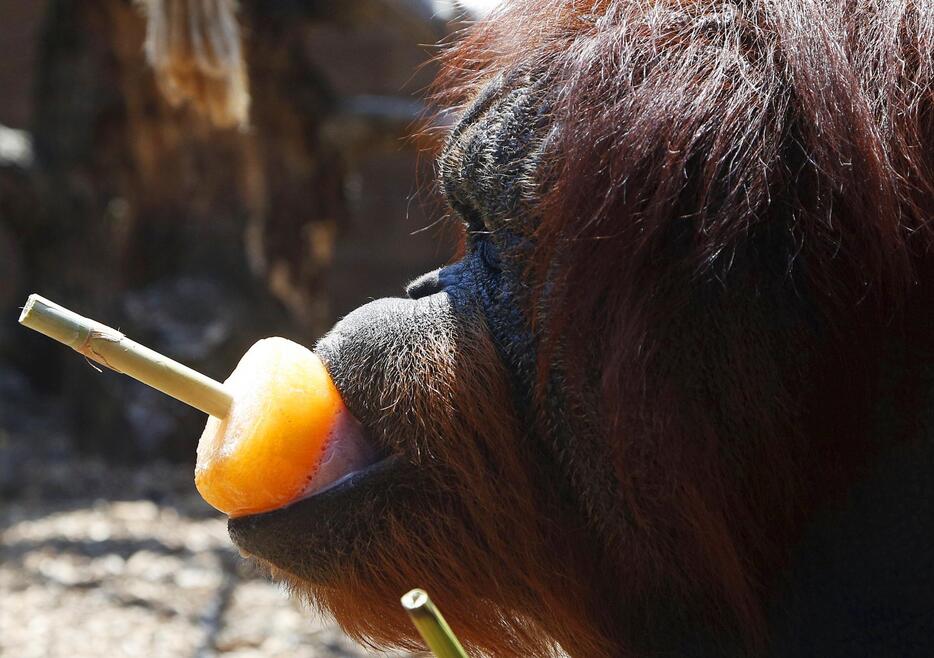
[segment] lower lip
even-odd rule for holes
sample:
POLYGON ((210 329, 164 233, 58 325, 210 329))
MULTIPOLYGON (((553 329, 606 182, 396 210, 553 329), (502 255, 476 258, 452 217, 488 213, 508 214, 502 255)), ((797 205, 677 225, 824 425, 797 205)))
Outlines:
POLYGON ((414 495, 420 493, 417 470, 396 455, 391 455, 357 472, 345 475, 326 489, 276 510, 228 519, 228 532, 244 556, 252 556, 305 581, 325 585, 331 583, 356 547, 371 545, 373 533, 378 532, 378 520, 387 516, 388 509, 401 505, 414 504, 414 495))

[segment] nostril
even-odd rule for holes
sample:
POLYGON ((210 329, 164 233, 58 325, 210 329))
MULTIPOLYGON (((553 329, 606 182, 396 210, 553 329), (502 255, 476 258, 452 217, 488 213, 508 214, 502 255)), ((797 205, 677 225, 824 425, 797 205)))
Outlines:
POLYGON ((418 299, 441 291, 443 287, 440 278, 440 268, 420 276, 415 279, 407 285, 405 291, 407 296, 412 299, 418 299))

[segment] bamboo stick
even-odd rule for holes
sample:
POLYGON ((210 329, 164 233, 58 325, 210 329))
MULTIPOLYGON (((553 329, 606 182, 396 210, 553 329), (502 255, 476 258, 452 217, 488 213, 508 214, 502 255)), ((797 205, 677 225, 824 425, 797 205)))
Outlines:
POLYGON ((414 625, 430 650, 439 658, 467 658, 467 654, 441 614, 430 599, 427 593, 420 589, 413 589, 401 598, 402 605, 409 615, 414 625))
POLYGON ((31 294, 19 318, 20 323, 68 346, 90 359, 115 371, 126 374, 212 416, 222 419, 228 414, 233 398, 223 384, 131 340, 119 331, 73 312, 36 294, 31 294))

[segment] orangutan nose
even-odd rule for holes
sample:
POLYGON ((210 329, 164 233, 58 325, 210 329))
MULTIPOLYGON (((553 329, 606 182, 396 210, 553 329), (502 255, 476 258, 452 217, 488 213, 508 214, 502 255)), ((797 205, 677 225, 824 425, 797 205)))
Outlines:
POLYGON ((409 298, 414 300, 434 294, 441 291, 444 287, 441 280, 440 274, 442 267, 417 277, 407 285, 405 290, 406 294, 409 298))

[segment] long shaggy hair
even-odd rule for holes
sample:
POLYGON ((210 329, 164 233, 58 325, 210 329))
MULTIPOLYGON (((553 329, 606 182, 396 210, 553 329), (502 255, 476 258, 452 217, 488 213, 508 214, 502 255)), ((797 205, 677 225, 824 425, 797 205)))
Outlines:
POLYGON ((554 132, 540 166, 533 255, 525 272, 534 297, 533 330, 541 337, 539 403, 555 395, 553 369, 562 369, 560 394, 570 409, 596 409, 597 441, 566 445, 567 468, 591 518, 578 514, 544 457, 505 404, 511 394, 508 377, 485 331, 442 327, 414 353, 386 338, 382 406, 424 441, 399 448, 419 469, 422 486, 400 484, 395 494, 412 500, 379 520, 378 547, 359 547, 364 558, 325 586, 297 585, 362 641, 414 647, 413 635, 395 602, 407 587, 428 588, 471 650, 509 656, 546 655, 558 644, 575 656, 613 656, 683 650, 690 638, 753 654, 767 642, 766 610, 778 574, 811 511, 846 486, 874 453, 867 431, 881 351, 926 293, 934 200, 934 103, 932 99, 934 12, 929 2, 908 0, 590 1, 512 0, 444 55, 440 86, 447 104, 466 104, 490 79, 535 79, 554 132), (612 464, 617 491, 592 478, 595 459, 612 464))
POLYGON ((847 483, 870 453, 865 433, 883 332, 894 332, 927 286, 934 188, 934 99, 931 54, 934 50, 934 6, 910 0, 752 0, 741 2, 512 0, 491 20, 477 26, 445 56, 440 95, 451 104, 466 102, 495 77, 522 73, 545 81, 550 119, 559 128, 543 163, 540 220, 529 276, 547 300, 538 318, 547 346, 540 356, 543 374, 559 351, 573 387, 581 390, 597 370, 605 436, 622 488, 628 521, 608 534, 620 604, 631 611, 629 630, 655 627, 649 618, 663 596, 679 600, 703 625, 740 634, 752 648, 764 641, 764 607, 773 579, 809 510, 847 483))

